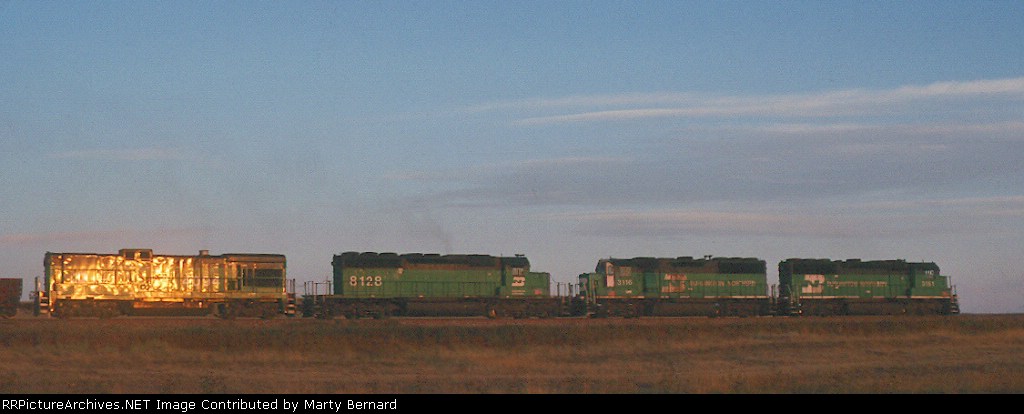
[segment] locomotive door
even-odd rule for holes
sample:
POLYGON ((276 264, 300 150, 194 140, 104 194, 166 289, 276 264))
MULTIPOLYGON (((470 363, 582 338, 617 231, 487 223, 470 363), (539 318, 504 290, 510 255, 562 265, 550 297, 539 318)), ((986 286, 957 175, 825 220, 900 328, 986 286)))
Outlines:
POLYGON ((660 297, 662 293, 660 273, 648 273, 644 272, 642 277, 643 289, 642 291, 644 296, 650 298, 656 298, 660 297))

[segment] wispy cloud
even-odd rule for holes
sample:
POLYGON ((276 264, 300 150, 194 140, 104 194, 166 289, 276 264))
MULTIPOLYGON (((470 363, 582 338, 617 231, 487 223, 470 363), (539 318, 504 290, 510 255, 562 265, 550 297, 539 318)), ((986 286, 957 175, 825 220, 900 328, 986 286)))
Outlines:
MULTIPOLYGON (((649 211, 619 210, 548 215, 547 218, 558 221, 575 220, 591 230, 601 233, 623 235, 693 232, 743 234, 778 234, 796 228, 797 218, 783 214, 684 209, 649 211)), ((801 218, 801 222, 806 224, 805 220, 801 218)))
POLYGON ((732 139, 700 138, 715 134, 686 134, 686 138, 655 145, 632 148, 613 156, 567 157, 525 160, 452 170, 403 174, 392 177, 431 185, 418 193, 435 203, 464 206, 485 205, 571 205, 608 207, 652 203, 656 205, 725 201, 741 203, 795 203, 839 197, 854 197, 859 200, 876 193, 902 194, 897 199, 917 198, 924 194, 943 194, 965 190, 1001 195, 1023 181, 1018 154, 1024 149, 1020 123, 1006 123, 994 126, 920 126, 914 125, 882 127, 845 125, 839 127, 786 125, 768 136, 755 130, 737 132, 732 139))
POLYGON ((472 167, 449 170, 427 171, 401 171, 383 175, 386 179, 398 181, 427 182, 433 181, 442 182, 458 181, 473 182, 485 177, 511 173, 546 171, 559 171, 596 165, 622 164, 629 161, 629 157, 593 157, 572 156, 568 157, 529 159, 485 164, 472 167))
POLYGON ((1014 216, 1024 218, 1024 195, 1011 195, 1009 196, 979 197, 967 197, 936 199, 908 200, 892 200, 878 201, 850 204, 852 208, 863 210, 888 211, 928 211, 943 210, 947 212, 952 211, 979 216, 1014 216))
POLYGON ((47 232, 0 234, 0 245, 16 246, 30 244, 69 244, 87 242, 124 242, 131 243, 136 240, 164 240, 169 237, 175 237, 198 238, 218 230, 209 228, 161 228, 148 230, 126 229, 96 230, 89 231, 47 232))
POLYGON ((140 161, 163 160, 179 160, 187 158, 184 150, 179 149, 167 148, 137 148, 135 149, 107 149, 75 150, 52 153, 48 158, 59 159, 96 160, 117 161, 140 161))
POLYGON ((955 123, 943 122, 908 124, 891 124, 881 125, 868 123, 846 122, 799 123, 776 122, 754 125, 700 125, 689 127, 688 132, 700 132, 719 131, 793 136, 806 135, 822 136, 822 135, 862 133, 867 134, 885 134, 891 136, 906 136, 911 135, 924 136, 966 134, 1003 134, 1009 137, 1024 139, 1024 121, 1009 120, 986 123, 969 123, 959 122, 955 123))
POLYGON ((582 151, 466 167, 393 176, 418 183, 417 201, 439 208, 539 208, 569 212, 552 220, 576 223, 588 233, 632 235, 694 233, 809 236, 887 236, 947 234, 958 231, 1020 229, 1011 222, 1024 218, 1024 198, 1018 190, 1024 183, 1019 154, 1024 153, 1024 78, 902 86, 883 90, 854 89, 814 93, 755 96, 701 96, 694 94, 634 94, 507 102, 476 108, 481 111, 500 111, 529 125, 681 117, 687 121, 675 123, 639 122, 582 130, 596 137, 571 149, 582 151))
POLYGON ((1024 92, 1024 77, 1016 78, 989 80, 982 80, 962 82, 938 82, 923 86, 904 86, 888 92, 883 92, 881 96, 888 96, 894 99, 909 99, 940 96, 945 97, 956 97, 978 95, 1010 95, 1021 96, 1024 92))
POLYGON ((0 245, 18 245, 32 243, 70 242, 87 240, 92 241, 106 241, 124 238, 128 233, 123 230, 112 230, 108 231, 92 231, 70 232, 30 233, 21 233, 0 235, 0 245))
POLYGON ((479 113, 499 111, 554 110, 563 110, 567 108, 596 108, 614 106, 650 105, 658 104, 669 105, 694 104, 706 99, 694 94, 682 93, 632 93, 617 95, 581 95, 558 98, 541 98, 487 103, 464 108, 463 113, 479 113))
POLYGON ((515 110, 519 111, 548 112, 549 114, 524 117, 515 122, 520 125, 535 125, 662 118, 700 118, 749 116, 770 117, 829 117, 859 115, 878 115, 913 105, 925 107, 922 103, 953 101, 953 105, 962 108, 965 100, 1012 100, 1019 105, 1024 97, 1024 77, 1007 79, 954 82, 939 82, 926 85, 911 85, 881 90, 855 89, 814 93, 749 96, 701 96, 693 94, 633 94, 618 96, 579 96, 567 98, 499 103, 474 107, 475 111, 515 110), (549 112, 564 112, 555 115, 549 112))
POLYGON ((750 210, 703 208, 687 208, 654 210, 638 209, 620 209, 543 214, 539 217, 547 221, 575 223, 577 231, 588 234, 623 237, 654 235, 670 236, 687 234, 741 236, 784 236, 849 238, 856 237, 889 237, 896 238, 967 233, 1009 231, 1006 223, 1024 218, 1024 196, 975 198, 838 204, 827 207, 815 206, 789 206, 782 210, 760 205, 750 210), (957 217, 956 222, 949 222, 946 217, 957 217))

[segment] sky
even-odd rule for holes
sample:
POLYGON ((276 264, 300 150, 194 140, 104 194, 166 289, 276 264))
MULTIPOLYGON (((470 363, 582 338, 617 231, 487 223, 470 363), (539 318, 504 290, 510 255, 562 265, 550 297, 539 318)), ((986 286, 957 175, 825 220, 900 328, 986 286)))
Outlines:
POLYGON ((934 261, 956 286, 963 313, 1024 313, 1024 8, 1021 1, 411 1, 0 1, 0 277, 23 277, 29 291, 47 252, 115 253, 120 248, 153 248, 156 254, 285 253, 290 277, 302 283, 330 278, 332 255, 347 251, 460 254, 527 255, 534 271, 550 272, 556 284, 570 283, 604 257, 753 256, 768 262, 769 283, 777 283, 777 262, 789 258, 934 261))

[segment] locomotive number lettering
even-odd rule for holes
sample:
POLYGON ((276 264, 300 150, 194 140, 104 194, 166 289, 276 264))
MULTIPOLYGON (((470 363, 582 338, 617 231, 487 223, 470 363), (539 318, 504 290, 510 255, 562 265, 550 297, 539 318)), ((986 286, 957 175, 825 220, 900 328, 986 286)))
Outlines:
POLYGON ((526 278, 522 276, 514 276, 513 279, 512 283, 512 287, 524 287, 526 283, 526 278))
POLYGON ((351 276, 349 282, 350 286, 377 287, 382 286, 382 276, 351 276))
POLYGON ((623 279, 621 278, 616 281, 617 286, 629 286, 633 285, 633 280, 631 279, 623 279))

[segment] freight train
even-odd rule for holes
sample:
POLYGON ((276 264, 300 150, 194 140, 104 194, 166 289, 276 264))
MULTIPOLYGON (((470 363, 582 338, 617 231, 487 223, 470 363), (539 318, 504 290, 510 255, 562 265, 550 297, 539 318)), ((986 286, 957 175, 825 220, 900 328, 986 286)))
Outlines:
POLYGON ((766 261, 757 258, 711 257, 600 259, 593 273, 579 274, 577 282, 553 294, 550 273, 532 271, 526 256, 454 255, 347 252, 333 256, 331 279, 305 283, 301 301, 296 297, 294 280, 287 279, 285 256, 276 254, 226 254, 212 257, 206 250, 195 256, 154 255, 151 249, 122 249, 116 254, 47 253, 44 262, 45 273, 35 292, 37 313, 57 316, 184 315, 250 316, 268 318, 281 315, 326 318, 385 318, 393 316, 429 316, 544 317, 753 316, 790 315, 927 314, 959 314, 958 298, 948 276, 942 276, 936 263, 915 263, 898 260, 875 261, 812 259, 788 259, 779 263, 779 288, 767 284, 766 261))

